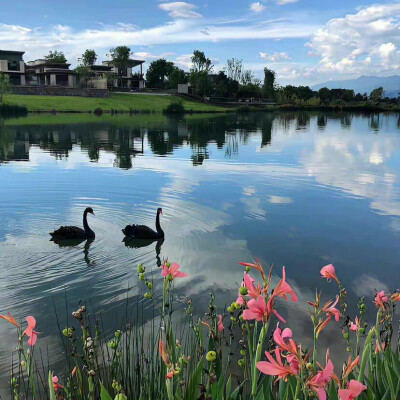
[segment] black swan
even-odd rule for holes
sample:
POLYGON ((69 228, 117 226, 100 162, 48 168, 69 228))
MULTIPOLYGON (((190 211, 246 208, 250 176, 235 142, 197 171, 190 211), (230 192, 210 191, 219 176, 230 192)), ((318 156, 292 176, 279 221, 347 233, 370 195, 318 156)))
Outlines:
POLYGON ((142 225, 127 225, 122 231, 125 236, 135 239, 150 239, 155 240, 164 238, 164 232, 161 228, 160 223, 160 214, 162 214, 162 209, 158 207, 156 218, 156 232, 150 228, 146 226, 142 225))
POLYGON ((52 236, 51 240, 55 242, 62 240, 66 240, 93 239, 95 238, 95 234, 90 228, 87 221, 87 213, 94 215, 93 208, 89 207, 84 210, 83 216, 83 223, 84 229, 74 226, 62 226, 57 230, 49 234, 52 236))

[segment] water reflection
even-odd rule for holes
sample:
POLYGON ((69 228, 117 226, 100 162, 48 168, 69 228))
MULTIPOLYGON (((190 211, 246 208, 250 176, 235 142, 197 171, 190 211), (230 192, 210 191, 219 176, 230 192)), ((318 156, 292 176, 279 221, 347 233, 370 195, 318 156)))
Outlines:
MULTIPOLYGON (((243 273, 237 262, 258 256, 265 265, 286 265, 289 281, 301 298, 298 305, 280 304, 298 340, 306 343, 310 331, 304 302, 313 298, 315 287, 323 288, 325 301, 336 295, 335 287, 319 280, 319 269, 332 261, 347 289, 349 305, 359 296, 370 296, 374 289, 397 289, 399 280, 400 240, 400 135, 398 115, 363 115, 359 114, 286 112, 203 116, 197 115, 175 118, 160 116, 38 116, 4 121, 0 128, 0 291, 1 312, 9 311, 21 317, 31 314, 37 316, 42 338, 56 354, 59 347, 55 326, 44 313, 51 297, 62 310, 65 300, 72 309, 80 298, 89 299, 110 318, 106 322, 106 331, 113 331, 112 323, 124 298, 143 299, 143 294, 137 280, 136 265, 142 262, 154 279, 154 291, 160 290, 161 280, 159 266, 164 257, 179 262, 190 278, 178 284, 179 292, 196 300, 196 309, 200 311, 210 288, 217 292, 221 307, 235 298, 243 273), (66 220, 80 225, 82 206, 93 205, 97 216, 93 223, 97 241, 57 247, 48 240, 48 232, 66 220), (131 219, 150 226, 154 225, 154 209, 159 206, 164 210, 163 228, 166 234, 166 240, 154 242, 124 241, 121 229, 131 219)), ((15 340, 9 327, 0 323, 0 336, 5 339, 0 345, 0 370, 6 369, 10 346, 15 340)), ((326 345, 338 333, 333 325, 321 339, 326 345)), ((343 345, 336 340, 330 347, 332 354, 343 345)), ((274 273, 274 282, 278 281, 281 272, 278 267, 274 273)), ((350 316, 354 317, 356 310, 349 309, 350 316)))

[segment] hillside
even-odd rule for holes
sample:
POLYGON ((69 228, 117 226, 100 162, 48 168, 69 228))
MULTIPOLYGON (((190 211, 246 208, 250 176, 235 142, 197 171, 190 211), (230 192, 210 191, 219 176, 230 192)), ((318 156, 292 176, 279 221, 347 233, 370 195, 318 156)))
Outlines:
POLYGON ((369 93, 373 90, 379 87, 383 87, 387 97, 398 97, 400 90, 400 75, 395 75, 388 77, 366 76, 362 76, 356 79, 346 80, 334 80, 319 84, 312 87, 313 90, 318 90, 321 88, 326 87, 330 89, 336 89, 340 88, 345 89, 353 89, 357 93, 369 93))

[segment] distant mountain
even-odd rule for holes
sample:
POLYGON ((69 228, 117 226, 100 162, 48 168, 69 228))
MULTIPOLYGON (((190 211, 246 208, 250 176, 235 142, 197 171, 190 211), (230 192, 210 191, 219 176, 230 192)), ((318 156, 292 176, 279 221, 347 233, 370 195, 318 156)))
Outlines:
POLYGON ((366 92, 368 95, 373 90, 380 87, 383 87, 386 96, 391 97, 398 97, 400 90, 400 75, 396 75, 388 77, 364 76, 360 76, 359 78, 350 80, 342 80, 330 81, 316 85, 311 88, 314 90, 318 90, 321 88, 326 87, 330 89, 353 89, 356 93, 360 93, 362 94, 366 92))

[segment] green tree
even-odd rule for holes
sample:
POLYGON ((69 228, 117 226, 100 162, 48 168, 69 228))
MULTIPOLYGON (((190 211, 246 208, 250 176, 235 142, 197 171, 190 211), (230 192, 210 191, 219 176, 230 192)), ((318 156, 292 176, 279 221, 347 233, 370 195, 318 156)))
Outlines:
POLYGON ((11 89, 11 85, 9 80, 9 76, 5 74, 0 73, 0 104, 4 103, 3 102, 3 98, 4 94, 9 93, 11 89))
POLYGON ((177 89, 178 84, 184 84, 188 82, 188 76, 185 72, 185 71, 175 66, 174 65, 171 72, 168 77, 167 87, 170 89, 177 89))
POLYGON ((238 82, 241 82, 244 71, 243 60, 241 59, 232 58, 227 60, 227 64, 224 68, 225 74, 226 72, 227 77, 238 82))
POLYGON ((90 66, 94 65, 98 57, 96 52, 94 51, 96 50, 88 49, 87 49, 82 55, 81 59, 82 65, 87 67, 90 66))
POLYGON ((205 56, 205 53, 198 50, 195 50, 191 59, 193 66, 191 71, 195 72, 193 73, 198 73, 205 72, 208 74, 212 72, 214 66, 213 65, 210 59, 205 56))
POLYGON ((264 68, 264 82, 262 90, 264 96, 270 99, 274 99, 276 98, 275 87, 275 71, 271 70, 267 68, 264 68))
POLYGON ((121 87, 122 85, 122 77, 126 71, 130 63, 130 57, 133 53, 129 47, 125 46, 119 46, 110 49, 108 55, 111 59, 113 64, 118 70, 117 74, 120 79, 121 87))
POLYGON ((380 87, 375 89, 370 93, 370 97, 369 95, 371 101, 380 101, 383 97, 384 91, 382 87, 380 87))
POLYGON ((63 52, 55 50, 56 51, 49 51, 49 54, 44 56, 45 60, 50 62, 57 63, 66 63, 67 61, 67 60, 63 52))
POLYGON ((146 73, 146 82, 149 87, 164 88, 166 83, 166 79, 170 76, 173 71, 174 67, 173 63, 166 60, 166 59, 162 58, 151 62, 151 63, 146 73))
POLYGON ((324 88, 319 89, 318 94, 318 96, 323 104, 325 104, 330 100, 331 96, 330 90, 326 87, 322 87, 324 88))

